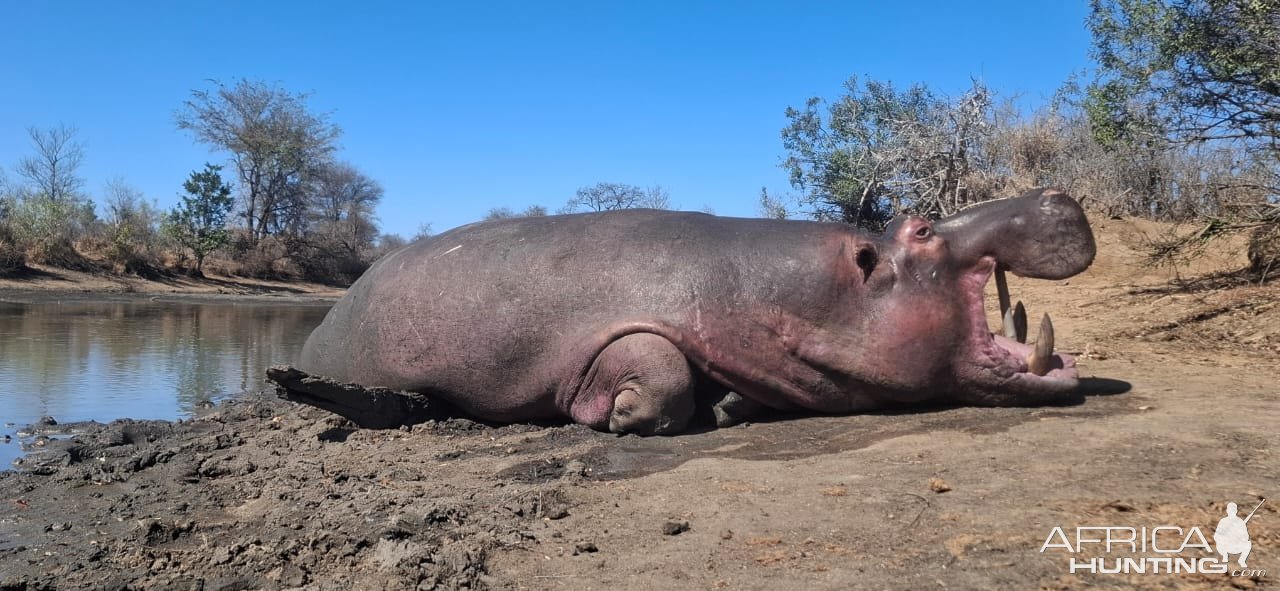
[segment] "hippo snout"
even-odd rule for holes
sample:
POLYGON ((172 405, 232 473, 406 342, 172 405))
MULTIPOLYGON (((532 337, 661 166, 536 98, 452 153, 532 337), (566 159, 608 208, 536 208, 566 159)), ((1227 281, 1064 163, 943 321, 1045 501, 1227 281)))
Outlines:
POLYGON ((1091 264, 1096 253, 1096 245, 1085 212, 1076 200, 1058 189, 1048 188, 1029 191, 1016 198, 985 202, 938 221, 934 226, 935 231, 947 239, 952 253, 958 264, 975 263, 983 256, 993 257, 1001 269, 1025 277, 1044 279, 1062 279, 1080 273, 1091 264))

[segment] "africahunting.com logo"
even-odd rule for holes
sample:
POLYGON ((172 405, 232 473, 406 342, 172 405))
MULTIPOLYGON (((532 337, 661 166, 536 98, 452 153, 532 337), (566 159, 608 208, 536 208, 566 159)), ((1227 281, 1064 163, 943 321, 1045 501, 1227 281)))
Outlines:
POLYGON ((1070 573, 1114 574, 1228 574, 1232 576, 1257 577, 1266 576, 1267 570, 1249 567, 1248 561, 1254 548, 1249 534, 1248 523, 1267 500, 1263 498, 1246 517, 1240 518, 1238 505, 1232 501, 1226 504, 1225 516, 1220 519, 1212 532, 1212 546, 1200 527, 1171 525, 1133 527, 1106 525, 1091 525, 1072 528, 1054 527, 1040 547, 1040 553, 1064 552, 1070 554, 1068 566, 1070 573))

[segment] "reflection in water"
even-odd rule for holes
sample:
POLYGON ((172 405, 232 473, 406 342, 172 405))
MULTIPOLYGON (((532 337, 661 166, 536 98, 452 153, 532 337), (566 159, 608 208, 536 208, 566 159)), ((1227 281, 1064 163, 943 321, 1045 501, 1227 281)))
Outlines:
MULTIPOLYGON (((112 303, 30 304, 0 303, 0 437, 47 414, 62 422, 86 420, 108 421, 116 418, 171 419, 191 414, 201 403, 263 388, 264 369, 272 364, 294 362, 308 333, 323 320, 327 307, 312 305, 245 305, 132 302, 112 303)), ((0 471, 20 453, 15 442, 0 445, 0 471)))

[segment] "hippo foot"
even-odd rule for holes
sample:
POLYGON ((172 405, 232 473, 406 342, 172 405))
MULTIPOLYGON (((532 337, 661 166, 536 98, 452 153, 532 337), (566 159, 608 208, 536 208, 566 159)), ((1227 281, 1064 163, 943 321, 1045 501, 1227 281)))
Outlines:
POLYGON ((722 398, 711 406, 714 415, 715 425, 720 428, 734 426, 742 423, 756 415, 763 405, 751 399, 746 398, 735 392, 729 391, 722 398))
POLYGON ((611 343, 598 354, 569 413, 576 421, 602 430, 645 435, 678 433, 685 428, 694 412, 694 379, 686 357, 668 339, 652 333, 637 333, 624 336, 611 343))
POLYGON ((268 380, 277 386, 277 395, 286 400, 317 407, 342 416, 365 428, 394 428, 452 416, 452 412, 441 401, 430 401, 424 395, 381 388, 368 388, 309 374, 290 366, 273 366, 266 371, 268 380))

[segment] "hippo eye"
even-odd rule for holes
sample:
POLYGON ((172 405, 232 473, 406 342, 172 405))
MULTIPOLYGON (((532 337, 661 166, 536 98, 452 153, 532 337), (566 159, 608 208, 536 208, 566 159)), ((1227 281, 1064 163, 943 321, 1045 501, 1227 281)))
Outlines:
POLYGON ((923 240, 928 238, 932 235, 931 226, 925 225, 919 228, 915 233, 916 238, 923 240))

